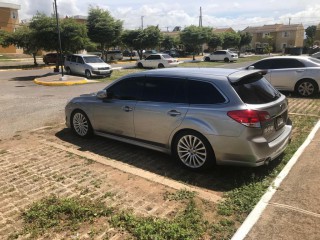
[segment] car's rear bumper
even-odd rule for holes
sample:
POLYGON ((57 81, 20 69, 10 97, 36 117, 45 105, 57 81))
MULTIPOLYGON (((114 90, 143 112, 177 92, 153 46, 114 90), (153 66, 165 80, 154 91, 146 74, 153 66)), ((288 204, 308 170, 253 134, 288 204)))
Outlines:
POLYGON ((266 142, 268 141, 262 137, 250 139, 242 139, 238 137, 215 136, 211 135, 206 136, 212 146, 215 153, 216 159, 216 163, 219 165, 231 165, 244 166, 255 167, 267 164, 273 160, 281 154, 285 149, 289 143, 291 139, 292 125, 285 125, 282 134, 277 138, 270 142, 266 142))

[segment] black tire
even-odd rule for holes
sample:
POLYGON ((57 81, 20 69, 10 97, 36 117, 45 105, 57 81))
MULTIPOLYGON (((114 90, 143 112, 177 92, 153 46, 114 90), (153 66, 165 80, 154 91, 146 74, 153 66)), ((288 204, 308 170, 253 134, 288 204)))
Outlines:
POLYGON ((192 130, 185 130, 187 131, 180 132, 175 138, 173 145, 173 153, 176 159, 177 159, 186 167, 193 170, 203 170, 212 167, 215 163, 215 156, 211 146, 208 141, 204 136, 197 132, 192 130))
POLYGON ((209 57, 205 57, 205 61, 209 62, 210 60, 210 58, 209 57))
POLYGON ((314 95, 318 92, 318 87, 317 83, 313 80, 309 79, 303 79, 298 82, 295 87, 295 91, 298 92, 296 93, 303 97, 310 97, 314 95))
POLYGON ((161 62, 159 65, 158 63, 158 68, 164 68, 164 66, 161 62))
POLYGON ((64 70, 66 70, 66 74, 69 75, 73 74, 72 73, 70 68, 68 67, 64 70))
POLYGON ((71 126, 74 133, 78 136, 84 138, 88 138, 92 136, 93 135, 93 131, 92 126, 89 119, 86 114, 82 111, 81 110, 77 110, 73 112, 71 116, 71 126))
POLYGON ((143 68, 143 65, 140 61, 137 66, 139 67, 137 68, 143 68))
POLYGON ((85 75, 87 79, 90 79, 92 76, 90 71, 89 70, 85 70, 85 75))
POLYGON ((224 62, 229 62, 229 58, 224 58, 224 62))

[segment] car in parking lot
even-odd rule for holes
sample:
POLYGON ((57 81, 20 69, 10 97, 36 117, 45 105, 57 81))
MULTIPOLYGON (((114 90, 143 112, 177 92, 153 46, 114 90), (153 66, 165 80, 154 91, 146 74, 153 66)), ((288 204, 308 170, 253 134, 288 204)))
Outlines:
POLYGON ((249 166, 253 167, 267 164, 283 152, 290 140, 292 128, 288 113, 288 103, 286 97, 275 89, 263 76, 260 70, 219 69, 215 68, 177 68, 175 69, 159 69, 130 74, 119 79, 97 93, 82 95, 71 100, 65 107, 66 125, 72 129, 75 134, 81 137, 89 137, 93 134, 129 143, 174 155, 185 166, 192 169, 202 169, 215 164, 228 165, 249 166))
MULTIPOLYGON (((43 57, 43 61, 46 65, 51 64, 56 64, 58 61, 59 57, 59 53, 47 53, 49 54, 45 54, 43 57)), ((62 54, 61 58, 62 64, 64 60, 64 56, 62 54)))
POLYGON ((259 69, 264 70, 266 74, 265 77, 273 86, 279 90, 295 92, 301 96, 305 97, 309 97, 319 93, 320 79, 320 60, 312 57, 302 56, 278 56, 274 57, 271 57, 260 60, 246 67, 246 69, 259 69))
POLYGON ((92 77, 93 76, 111 76, 112 72, 112 70, 111 66, 106 63, 99 57, 95 55, 77 54, 74 54, 67 56, 64 65, 64 67, 68 75, 75 74, 85 75, 88 79, 92 77))
POLYGON ((147 50, 143 51, 142 57, 144 58, 144 59, 148 57, 152 54, 156 54, 159 53, 155 50, 147 50))
POLYGON ((317 52, 313 54, 310 56, 314 58, 320 59, 320 52, 317 52))
POLYGON ((180 62, 176 59, 167 54, 163 54, 159 53, 160 54, 153 54, 149 56, 145 59, 139 60, 136 62, 136 66, 140 68, 163 68, 174 67, 178 66, 180 62))
POLYGON ((207 55, 206 54, 203 58, 204 61, 220 61, 229 62, 233 62, 238 60, 238 54, 230 51, 228 50, 219 50, 207 55))
POLYGON ((110 50, 106 52, 106 60, 108 61, 121 60, 123 59, 123 55, 121 51, 119 50, 110 50))

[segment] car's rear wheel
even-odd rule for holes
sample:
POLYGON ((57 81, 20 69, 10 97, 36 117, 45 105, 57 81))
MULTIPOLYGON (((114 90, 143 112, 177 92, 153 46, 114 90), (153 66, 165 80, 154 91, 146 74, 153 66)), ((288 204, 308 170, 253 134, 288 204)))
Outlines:
POLYGON ((209 59, 211 58, 207 57, 206 56, 205 61, 209 62, 211 60, 209 59))
POLYGON ((137 68, 143 68, 143 65, 140 61, 137 66, 139 67, 137 68))
POLYGON ((91 72, 88 70, 86 70, 85 73, 86 78, 89 79, 91 78, 91 72))
POLYGON ((196 170, 201 170, 207 168, 211 166, 215 163, 215 159, 213 150, 208 141, 204 136, 199 133, 195 131, 188 130, 179 133, 176 137, 173 146, 173 152, 176 158, 180 160, 183 165, 188 168, 196 170))
POLYGON ((72 113, 71 119, 71 123, 72 129, 78 136, 85 138, 92 136, 93 132, 93 130, 89 119, 86 114, 83 111, 77 110, 76 111, 72 113))
POLYGON ((229 58, 224 58, 224 62, 229 62, 229 58))
POLYGON ((164 66, 161 62, 159 65, 158 63, 158 68, 164 68, 164 66))
POLYGON ((305 80, 300 80, 296 85, 295 91, 296 89, 296 91, 300 96, 307 97, 314 95, 317 91, 318 93, 318 87, 316 83, 313 80, 309 79, 303 79, 305 80))
POLYGON ((67 75, 71 75, 71 73, 72 73, 70 68, 68 66, 66 69, 66 73, 67 75))

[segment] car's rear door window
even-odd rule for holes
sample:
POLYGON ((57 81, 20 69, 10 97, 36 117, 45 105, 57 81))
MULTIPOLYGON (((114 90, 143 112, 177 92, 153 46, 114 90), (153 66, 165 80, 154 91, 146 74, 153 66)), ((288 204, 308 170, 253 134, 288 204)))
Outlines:
POLYGON ((199 81, 193 80, 188 80, 188 84, 187 82, 188 88, 188 100, 190 104, 217 104, 226 102, 226 100, 224 97, 216 87, 212 84, 208 82, 199 81))
POLYGON ((186 101, 185 84, 185 79, 176 78, 162 77, 147 77, 145 81, 145 84, 143 92, 142 101, 162 102, 175 103, 185 103, 186 101))

